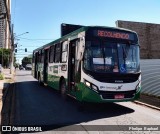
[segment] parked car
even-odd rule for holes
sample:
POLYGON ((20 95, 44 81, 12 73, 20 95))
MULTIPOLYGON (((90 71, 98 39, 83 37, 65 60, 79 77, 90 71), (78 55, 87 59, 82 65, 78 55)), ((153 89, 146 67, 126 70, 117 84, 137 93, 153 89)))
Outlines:
POLYGON ((21 64, 19 67, 19 70, 25 70, 25 69, 21 64))
POLYGON ((32 70, 32 65, 31 64, 27 64, 25 68, 27 70, 32 70))

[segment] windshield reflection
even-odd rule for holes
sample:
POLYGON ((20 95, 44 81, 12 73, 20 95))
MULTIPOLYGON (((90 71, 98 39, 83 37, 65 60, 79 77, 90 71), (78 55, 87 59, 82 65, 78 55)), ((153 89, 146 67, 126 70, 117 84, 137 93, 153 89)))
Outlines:
POLYGON ((139 72, 140 68, 139 61, 139 47, 138 45, 120 44, 108 42, 92 41, 87 41, 86 43, 86 47, 84 55, 84 69, 91 71, 103 73, 105 72, 112 73, 130 73, 139 72))

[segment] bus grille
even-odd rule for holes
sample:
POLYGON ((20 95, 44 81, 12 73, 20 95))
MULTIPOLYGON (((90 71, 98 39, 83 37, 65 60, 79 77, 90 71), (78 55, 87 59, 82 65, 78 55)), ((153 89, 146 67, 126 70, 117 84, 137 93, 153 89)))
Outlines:
POLYGON ((124 75, 114 75, 116 76, 112 75, 112 76, 105 74, 107 75, 100 76, 102 75, 98 75, 95 77, 98 81, 103 82, 112 83, 116 83, 116 81, 123 81, 123 83, 129 83, 134 82, 138 80, 139 75, 135 74, 131 75, 130 74, 124 75))
POLYGON ((123 94, 124 95, 124 99, 127 98, 133 98, 135 94, 136 91, 134 90, 130 91, 118 91, 120 92, 116 91, 115 92, 113 91, 99 91, 99 93, 102 97, 104 99, 115 99, 115 95, 123 94))

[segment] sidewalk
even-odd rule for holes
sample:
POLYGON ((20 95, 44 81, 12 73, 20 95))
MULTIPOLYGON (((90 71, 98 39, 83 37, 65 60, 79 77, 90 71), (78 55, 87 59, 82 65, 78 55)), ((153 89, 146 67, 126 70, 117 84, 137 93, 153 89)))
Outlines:
POLYGON ((141 105, 144 105, 153 109, 155 109, 160 110, 160 97, 158 97, 154 96, 141 93, 140 99, 136 101, 133 102, 137 103, 141 105))
MULTIPOLYGON (((10 83, 14 81, 13 80, 14 75, 12 74, 10 74, 10 69, 3 69, 2 75, 3 73, 4 77, 4 80, 0 80, 0 115, 2 111, 2 100, 3 98, 2 97, 6 94, 2 94, 4 93, 3 89, 6 90, 4 89, 8 88, 10 83)), ((0 117, 0 125, 1 123, 1 115, 0 117)))

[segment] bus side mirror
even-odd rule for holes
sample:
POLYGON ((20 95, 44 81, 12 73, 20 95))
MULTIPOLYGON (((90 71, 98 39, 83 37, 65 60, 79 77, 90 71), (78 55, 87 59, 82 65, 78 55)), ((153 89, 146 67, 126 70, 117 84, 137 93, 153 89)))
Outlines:
POLYGON ((77 48, 78 46, 77 55, 77 60, 82 60, 85 46, 85 40, 83 36, 82 38, 80 38, 79 42, 77 48))

